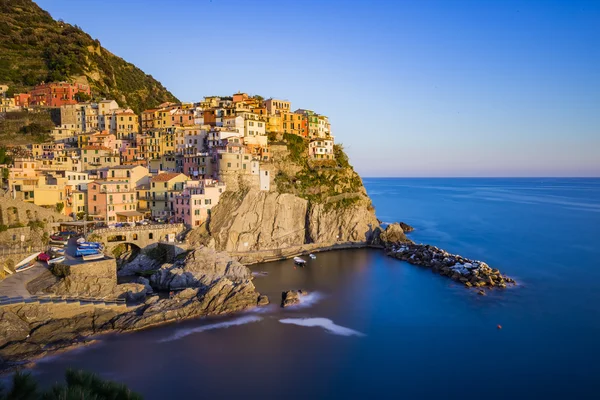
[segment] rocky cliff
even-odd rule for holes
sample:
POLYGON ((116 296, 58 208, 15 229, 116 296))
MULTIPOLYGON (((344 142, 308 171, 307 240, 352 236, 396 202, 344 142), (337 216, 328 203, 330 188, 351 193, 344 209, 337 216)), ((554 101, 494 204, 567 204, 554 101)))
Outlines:
POLYGON ((320 244, 327 246, 337 243, 351 242, 367 244, 377 237, 380 229, 373 207, 360 178, 351 166, 341 146, 335 148, 336 161, 309 162, 305 140, 290 134, 271 144, 272 160, 263 167, 271 171, 271 191, 261 191, 256 188, 243 188, 223 194, 217 206, 213 208, 208 228, 217 249, 232 252, 248 252, 277 249, 308 244, 320 244))

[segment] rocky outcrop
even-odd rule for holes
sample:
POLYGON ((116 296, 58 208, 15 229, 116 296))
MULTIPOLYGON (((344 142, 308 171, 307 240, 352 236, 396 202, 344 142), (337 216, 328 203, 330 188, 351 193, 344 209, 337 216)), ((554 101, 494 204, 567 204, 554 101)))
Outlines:
POLYGON ((160 268, 160 262, 153 259, 144 254, 139 253, 132 261, 126 263, 119 268, 117 272, 117 276, 130 276, 135 275, 142 272, 151 271, 160 268))
POLYGON ((311 243, 321 243, 325 246, 340 242, 370 242, 375 236, 379 226, 373 211, 360 202, 346 207, 337 207, 330 204, 313 204, 310 208, 308 201, 292 194, 251 190, 246 193, 238 192, 227 192, 223 194, 217 206, 213 208, 209 228, 217 249, 232 252, 249 252, 262 250, 281 249, 311 243))
POLYGON ((388 246, 397 244, 402 243, 412 243, 412 241, 406 237, 404 230, 400 223, 394 223, 387 226, 385 230, 379 235, 379 240, 384 246, 388 246))
POLYGON ((400 227, 401 227, 404 232, 404 233, 408 233, 414 231, 414 228, 406 223, 404 222, 399 222, 400 227))
POLYGON ((208 315, 212 315, 236 312, 268 303, 268 299, 258 293, 250 280, 234 282, 224 277, 219 279, 210 286, 203 288, 188 288, 168 299, 158 300, 151 298, 138 310, 118 317, 113 324, 116 330, 131 330, 140 329, 168 322, 208 315))
POLYGON ((308 295, 308 291, 298 290, 290 290, 282 292, 281 308, 283 308, 294 305, 301 303, 301 297, 308 295))
POLYGON ((209 228, 217 249, 226 251, 239 252, 283 248, 305 243, 305 230, 308 202, 291 194, 253 190, 246 192, 227 192, 222 195, 217 206, 213 207, 209 228))
POLYGON ((388 255, 415 265, 427 267, 432 269, 432 271, 448 277, 463 284, 467 287, 491 287, 506 288, 508 284, 517 284, 513 279, 501 274, 498 269, 493 269, 484 262, 475 260, 471 260, 461 256, 449 253, 432 245, 420 245, 412 243, 406 243, 404 244, 395 244, 388 246, 387 251, 388 255))
POLYGON ((246 267, 233 259, 226 253, 205 247, 190 252, 184 260, 177 261, 172 264, 165 264, 154 274, 150 277, 150 283, 155 289, 168 291, 173 290, 180 290, 186 288, 200 288, 209 286, 218 280, 224 277, 234 282, 246 281, 251 279, 251 271, 246 267))
POLYGON ((373 211, 363 204, 359 203, 346 207, 332 207, 327 204, 317 204, 312 206, 307 218, 307 229, 310 242, 328 244, 338 242, 362 242, 369 243, 374 239, 379 228, 379 224, 373 211))

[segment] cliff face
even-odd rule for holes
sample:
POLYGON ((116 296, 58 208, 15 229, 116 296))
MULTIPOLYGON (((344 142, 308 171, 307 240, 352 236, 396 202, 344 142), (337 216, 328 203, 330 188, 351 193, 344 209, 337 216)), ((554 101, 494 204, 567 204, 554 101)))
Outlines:
POLYGON ((223 194, 217 205, 213 208, 209 225, 209 230, 217 249, 232 252, 247 252, 280 249, 307 244, 321 244, 325 246, 342 242, 370 243, 377 235, 380 227, 373 208, 360 178, 350 165, 341 147, 336 147, 336 161, 312 163, 307 159, 306 149, 301 138, 287 136, 280 142, 272 145, 273 160, 264 167, 272 173, 271 191, 261 191, 257 189, 230 191, 223 194))

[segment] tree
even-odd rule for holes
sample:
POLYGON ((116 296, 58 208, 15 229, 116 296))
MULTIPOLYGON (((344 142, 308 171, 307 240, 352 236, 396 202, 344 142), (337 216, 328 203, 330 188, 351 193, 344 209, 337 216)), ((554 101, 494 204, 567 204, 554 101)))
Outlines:
POLYGON ((62 212, 64 208, 64 203, 62 202, 58 202, 55 207, 56 211, 56 212, 61 213, 62 213, 62 212))
POLYGON ((17 372, 13 377, 12 386, 9 391, 4 391, 0 386, 0 400, 35 400, 39 399, 52 400, 77 399, 86 399, 107 400, 111 399, 128 400, 134 400, 143 399, 140 395, 130 390, 127 386, 110 381, 104 380, 92 373, 67 369, 65 376, 66 384, 58 384, 44 392, 40 390, 37 381, 28 373, 17 372))
POLYGON ((91 96, 84 92, 79 92, 75 95, 75 99, 79 102, 86 102, 90 100, 91 100, 91 96))

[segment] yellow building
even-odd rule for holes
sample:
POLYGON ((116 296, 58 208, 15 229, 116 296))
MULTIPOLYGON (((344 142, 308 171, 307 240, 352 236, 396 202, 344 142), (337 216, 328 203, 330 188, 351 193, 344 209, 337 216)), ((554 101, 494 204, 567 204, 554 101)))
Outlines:
POLYGON ((173 201, 176 195, 180 193, 183 190, 184 184, 188 179, 188 177, 181 173, 165 172, 157 175, 151 179, 150 186, 150 207, 152 216, 156 218, 163 218, 167 219, 174 215, 173 201))

